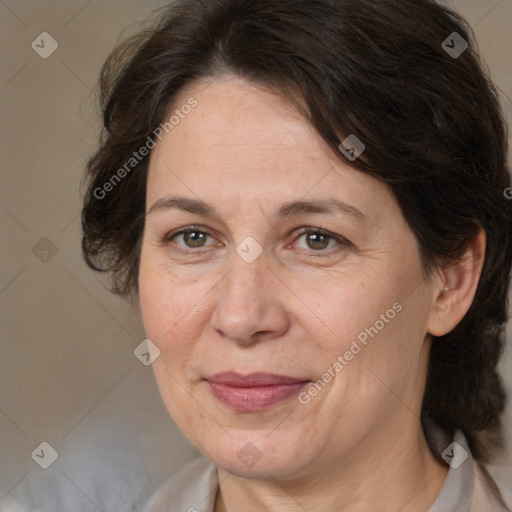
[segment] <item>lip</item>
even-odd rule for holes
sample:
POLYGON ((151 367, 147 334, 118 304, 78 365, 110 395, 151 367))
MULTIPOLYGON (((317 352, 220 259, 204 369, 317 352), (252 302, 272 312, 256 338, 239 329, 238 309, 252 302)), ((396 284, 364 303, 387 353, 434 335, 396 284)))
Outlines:
POLYGON ((213 395, 222 403, 236 410, 252 412, 264 410, 295 395, 310 382, 310 380, 269 373, 254 373, 243 375, 233 372, 224 372, 215 374, 205 379, 213 395))

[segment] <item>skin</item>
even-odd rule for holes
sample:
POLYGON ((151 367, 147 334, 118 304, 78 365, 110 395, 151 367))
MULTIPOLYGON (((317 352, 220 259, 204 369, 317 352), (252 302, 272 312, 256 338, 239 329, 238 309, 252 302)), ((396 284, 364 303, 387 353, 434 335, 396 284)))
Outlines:
POLYGON ((189 441, 218 467, 220 485, 215 512, 256 511, 427 511, 438 495, 447 473, 447 466, 437 461, 428 447, 419 421, 431 337, 449 332, 462 319, 473 299, 483 262, 486 235, 482 230, 459 263, 425 278, 421 268, 417 242, 388 186, 349 166, 349 162, 334 155, 302 116, 279 96, 237 77, 226 76, 187 85, 171 105, 170 112, 194 97, 199 104, 152 151, 148 175, 146 224, 141 249, 139 297, 146 334, 162 351, 153 365, 160 392, 170 414, 189 441), (364 329, 374 325, 396 302, 403 307, 307 405, 293 397, 259 412, 240 412, 214 398, 204 377, 220 371, 269 372, 318 381, 364 329), (333 196, 361 210, 367 221, 345 213, 303 213, 280 219, 276 212, 282 203, 295 200, 324 200, 333 196), (158 200, 172 195, 207 201, 219 211, 216 218, 171 208, 149 210, 158 200), (251 235, 264 251, 250 264, 235 249, 251 235), (236 456, 250 442, 262 457, 249 467, 236 456), (298 233, 301 227, 324 230, 339 238, 311 239, 311 235, 298 233), (198 241, 175 233, 191 226, 207 234, 198 241))

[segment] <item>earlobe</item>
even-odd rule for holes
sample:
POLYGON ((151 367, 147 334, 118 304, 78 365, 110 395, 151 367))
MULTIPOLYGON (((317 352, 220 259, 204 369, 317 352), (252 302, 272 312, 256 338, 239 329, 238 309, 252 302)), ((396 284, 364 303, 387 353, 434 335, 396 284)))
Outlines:
POLYGON ((478 234, 469 244, 465 252, 459 261, 440 270, 437 278, 433 286, 433 299, 431 311, 427 324, 427 332, 434 336, 442 336, 452 331, 463 318, 471 306, 477 289, 485 258, 486 236, 484 229, 480 228, 478 234))

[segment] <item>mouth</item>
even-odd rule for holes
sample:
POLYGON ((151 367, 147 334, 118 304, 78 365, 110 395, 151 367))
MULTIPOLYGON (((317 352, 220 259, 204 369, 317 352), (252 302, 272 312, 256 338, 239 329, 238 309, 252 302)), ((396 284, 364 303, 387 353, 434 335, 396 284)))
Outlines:
POLYGON ((282 375, 267 373, 254 373, 246 375, 242 375, 235 372, 224 372, 215 374, 205 379, 214 397, 222 403, 236 410, 250 412, 265 410, 278 403, 287 400, 301 391, 310 381, 306 379, 300 379, 282 375))

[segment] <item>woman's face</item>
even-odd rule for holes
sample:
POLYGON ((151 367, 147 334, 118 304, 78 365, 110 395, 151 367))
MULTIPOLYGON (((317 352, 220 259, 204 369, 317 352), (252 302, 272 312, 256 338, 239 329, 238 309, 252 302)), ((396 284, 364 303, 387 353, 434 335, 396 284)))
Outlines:
POLYGON ((147 186, 147 215, 142 247, 139 279, 140 301, 146 335, 162 352, 153 364, 162 398, 177 425, 196 447, 219 467, 242 476, 286 478, 314 474, 341 461, 354 462, 365 452, 391 451, 404 432, 418 429, 429 347, 427 334, 434 294, 432 283, 422 277, 417 243, 388 187, 336 158, 306 121, 281 98, 240 79, 228 78, 207 83, 196 83, 183 90, 171 109, 180 118, 152 151, 147 186))

